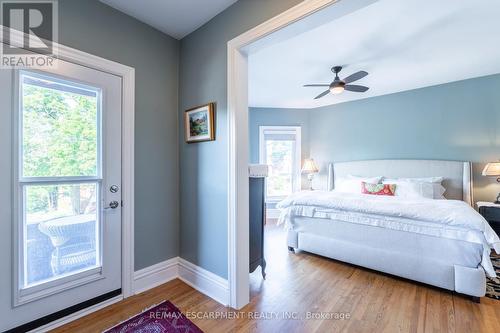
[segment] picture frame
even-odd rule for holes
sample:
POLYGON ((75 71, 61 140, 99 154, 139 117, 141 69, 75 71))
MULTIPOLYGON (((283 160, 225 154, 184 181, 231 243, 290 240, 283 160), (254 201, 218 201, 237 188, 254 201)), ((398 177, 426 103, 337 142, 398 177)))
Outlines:
POLYGON ((187 143, 192 143, 208 141, 215 141, 215 103, 210 103, 192 108, 185 111, 184 121, 185 133, 185 139, 187 143))

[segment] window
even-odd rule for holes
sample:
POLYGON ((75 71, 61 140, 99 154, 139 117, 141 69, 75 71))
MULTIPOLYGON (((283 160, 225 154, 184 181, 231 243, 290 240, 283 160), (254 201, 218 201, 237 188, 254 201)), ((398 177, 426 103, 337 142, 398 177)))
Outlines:
POLYGON ((278 200, 296 191, 300 191, 300 172, 301 150, 301 128, 293 126, 260 126, 260 140, 259 147, 260 163, 265 164, 269 166, 269 175, 266 181, 266 201, 278 200))
POLYGON ((100 267, 100 223, 99 205, 101 174, 101 144, 100 113, 101 93, 99 89, 36 72, 21 71, 19 75, 19 129, 17 191, 19 218, 18 240, 19 244, 18 286, 20 290, 34 289, 43 284, 100 267))

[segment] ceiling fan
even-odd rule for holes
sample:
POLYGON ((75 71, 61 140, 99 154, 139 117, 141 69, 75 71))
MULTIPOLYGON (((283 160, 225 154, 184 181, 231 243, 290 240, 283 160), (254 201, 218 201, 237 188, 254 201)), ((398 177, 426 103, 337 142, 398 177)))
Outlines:
POLYGON ((338 76, 339 72, 342 70, 343 66, 335 66, 330 70, 335 73, 335 77, 334 81, 329 84, 307 84, 303 87, 329 87, 328 89, 317 96, 313 99, 318 99, 326 95, 331 92, 333 94, 341 94, 345 90, 355 92, 366 92, 369 88, 365 86, 348 84, 363 78, 369 74, 365 71, 359 71, 349 76, 342 80, 338 76))

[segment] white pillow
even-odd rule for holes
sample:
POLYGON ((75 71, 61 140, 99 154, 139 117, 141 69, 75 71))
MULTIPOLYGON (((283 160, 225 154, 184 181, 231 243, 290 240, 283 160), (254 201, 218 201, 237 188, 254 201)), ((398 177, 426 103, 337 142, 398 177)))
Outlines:
POLYGON ((350 175, 343 178, 339 178, 335 180, 335 190, 340 192, 351 193, 361 193, 361 183, 364 182, 374 184, 380 183, 382 176, 372 177, 362 177, 350 175))
POLYGON ((446 199, 444 196, 444 194, 446 191, 445 187, 442 186, 441 183, 437 184, 438 183, 433 183, 434 199, 446 199))
POLYGON ((393 179, 385 178, 383 182, 385 184, 397 184, 395 195, 407 198, 418 198, 420 197, 432 199, 446 199, 443 195, 446 190, 441 184, 443 177, 429 177, 425 178, 397 178, 393 179), (398 188, 400 189, 399 194, 398 193, 398 188))
POLYGON ((417 182, 436 183, 437 183, 441 184, 443 180, 443 177, 434 177, 414 178, 388 178, 384 177, 384 181, 394 180, 395 181, 400 181, 417 182))
POLYGON ((392 179, 388 179, 381 182, 384 184, 395 184, 396 186, 395 196, 400 197, 407 199, 420 199, 424 198, 429 199, 434 199, 433 187, 433 183, 403 181, 392 179))

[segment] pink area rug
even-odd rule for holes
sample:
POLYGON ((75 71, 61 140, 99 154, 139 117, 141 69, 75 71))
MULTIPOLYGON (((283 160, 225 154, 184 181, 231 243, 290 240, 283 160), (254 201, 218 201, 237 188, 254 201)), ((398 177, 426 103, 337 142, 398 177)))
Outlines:
POLYGON ((159 304, 147 309, 135 316, 105 331, 105 333, 189 333, 202 333, 204 332, 200 329, 183 314, 181 312, 178 308, 169 301, 164 301, 159 304))

